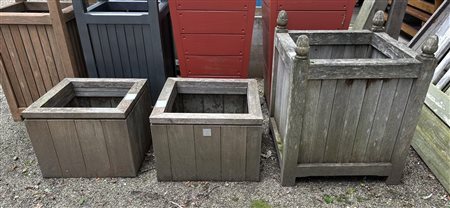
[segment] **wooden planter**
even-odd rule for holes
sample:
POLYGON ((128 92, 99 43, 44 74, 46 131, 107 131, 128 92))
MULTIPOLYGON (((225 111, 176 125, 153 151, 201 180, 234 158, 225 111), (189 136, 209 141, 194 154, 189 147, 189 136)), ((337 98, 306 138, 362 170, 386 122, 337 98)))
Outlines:
POLYGON ((43 177, 131 177, 136 176, 142 162, 151 143, 148 117, 150 113, 150 97, 146 80, 140 79, 65 79, 24 111, 25 124, 40 166, 43 177))
POLYGON ((75 21, 71 4, 65 3, 61 3, 55 0, 47 3, 39 2, 16 1, 0 9, 0 71, 2 87, 5 93, 13 119, 17 121, 21 120, 21 112, 63 79, 67 77, 77 77, 85 75, 85 68, 83 59, 75 21))
POLYGON ((277 16, 279 12, 283 10, 288 11, 290 20, 288 25, 290 29, 301 30, 347 30, 351 20, 355 2, 355 0, 311 0, 307 1, 293 0, 263 0, 263 40, 265 93, 267 101, 270 97, 272 70, 273 48, 275 28, 277 25, 277 16))
POLYGON ((259 181, 262 125, 263 120, 256 81, 243 79, 238 80, 232 79, 227 80, 221 79, 195 79, 169 78, 150 117, 153 143, 156 159, 157 177, 159 181, 207 180, 228 181, 259 181))
POLYGON ((255 11, 255 0, 212 1, 194 0, 173 0, 170 4, 171 16, 179 61, 181 74, 182 77, 200 77, 247 78, 249 65, 253 26, 255 11))
POLYGON ((395 184, 400 182, 408 151, 432 75, 436 60, 433 54, 437 49, 437 38, 430 38, 423 47, 423 53, 419 54, 396 41, 383 32, 383 13, 378 11, 372 31, 291 31, 276 34, 275 45, 274 67, 270 108, 270 118, 271 129, 276 141, 282 173, 282 185, 295 185, 295 177, 319 176, 362 175, 388 176, 387 184, 395 184))
POLYGON ((152 103, 155 103, 167 77, 175 75, 175 65, 171 26, 168 4, 167 0, 163 0, 158 3, 158 0, 138 1, 122 0, 124 1, 99 1, 89 7, 85 1, 79 0, 73 2, 85 58, 89 77, 96 78, 145 78, 149 79, 152 103))

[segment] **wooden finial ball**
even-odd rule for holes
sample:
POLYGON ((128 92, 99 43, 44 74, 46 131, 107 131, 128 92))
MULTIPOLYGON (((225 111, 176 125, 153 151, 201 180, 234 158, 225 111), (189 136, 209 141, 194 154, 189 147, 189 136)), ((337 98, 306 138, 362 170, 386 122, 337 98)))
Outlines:
POLYGON ((385 31, 383 27, 385 22, 384 19, 384 11, 380 10, 376 12, 373 19, 372 31, 377 32, 385 31))
POLYGON ((302 36, 299 36, 296 43, 297 47, 296 47, 295 51, 298 57, 307 57, 309 53, 310 46, 309 45, 309 40, 308 36, 304 35, 300 35, 302 36))
POLYGON ((434 57, 434 53, 438 50, 439 40, 438 36, 437 35, 433 35, 427 38, 427 39, 422 46, 422 54, 423 54, 430 57, 434 57))
POLYGON ((278 14, 277 23, 277 28, 281 29, 285 29, 287 28, 288 20, 288 15, 286 11, 285 10, 281 10, 278 14))

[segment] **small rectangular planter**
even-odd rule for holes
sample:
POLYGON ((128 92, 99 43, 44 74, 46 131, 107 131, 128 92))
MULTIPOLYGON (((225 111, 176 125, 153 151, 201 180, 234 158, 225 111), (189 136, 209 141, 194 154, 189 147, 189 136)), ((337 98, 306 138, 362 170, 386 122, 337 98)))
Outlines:
POLYGON ((147 151, 151 143, 148 117, 151 110, 150 96, 148 92, 147 81, 142 79, 78 79, 65 79, 23 112, 26 127, 39 163, 43 177, 131 177, 136 176, 147 151))
POLYGON ((18 121, 22 120, 21 112, 63 79, 67 77, 81 77, 85 76, 85 66, 84 62, 72 7, 70 3, 61 3, 57 0, 45 2, 37 2, 17 1, 0 8, 0 74, 2 86, 8 102, 10 111, 14 120, 18 121))
POLYGON ((180 68, 181 77, 190 77, 231 78, 247 78, 250 56, 250 52, 255 11, 255 0, 212 1, 196 0, 172 0, 170 3, 171 16, 180 68))
MULTIPOLYGON (((434 50, 437 46, 435 40, 429 41, 422 54, 418 54, 390 37, 378 26, 374 26, 374 31, 291 31, 276 34, 275 45, 274 67, 270 108, 270 120, 271 130, 276 141, 282 173, 282 185, 294 185, 296 177, 354 175, 388 176, 386 183, 395 184, 400 182, 406 158, 435 65, 434 50)), ((383 23, 382 11, 375 22, 383 23)))
POLYGON ((289 23, 288 27, 292 30, 347 30, 350 24, 355 4, 355 0, 311 0, 307 1, 295 0, 264 0, 262 6, 263 12, 263 35, 264 67, 265 93, 267 101, 270 97, 272 71, 272 65, 274 36, 277 24, 277 19, 279 12, 283 10, 288 11, 289 15, 289 23))
POLYGON ((157 177, 159 181, 209 180, 222 181, 259 181, 262 125, 262 116, 256 80, 212 79, 201 79, 169 78, 166 83, 162 92, 150 117, 153 143, 156 159, 157 177))
POLYGON ((131 0, 109 1, 110 0, 99 1, 90 6, 84 1, 73 1, 75 13, 87 67, 89 77, 94 78, 145 78, 149 80, 152 103, 155 103, 167 77, 171 76, 175 76, 175 64, 169 8, 167 0, 157 0, 135 1, 131 0))

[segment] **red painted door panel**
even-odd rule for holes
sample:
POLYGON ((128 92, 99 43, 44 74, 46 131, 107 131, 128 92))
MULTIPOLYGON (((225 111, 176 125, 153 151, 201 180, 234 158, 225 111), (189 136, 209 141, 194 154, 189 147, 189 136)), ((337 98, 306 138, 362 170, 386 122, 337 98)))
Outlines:
POLYGON ((243 11, 179 11, 178 14, 182 33, 207 33, 230 34, 246 34, 247 18, 247 12, 243 11), (195 22, 195 24, 191 23, 195 22))
POLYGON ((246 78, 248 75, 248 69, 253 28, 256 0, 170 0, 169 4, 171 15, 173 30, 180 66, 181 77, 197 77, 246 78))
POLYGON ((184 34, 182 40, 182 44, 184 48, 184 55, 213 55, 217 56, 230 55, 242 55, 244 50, 244 45, 245 37, 242 35, 234 35, 200 34, 184 34))
POLYGON ((345 15, 346 15, 345 11, 288 11, 289 18, 296 21, 288 21, 288 28, 300 28, 303 30, 335 30, 340 29, 344 27, 345 15))
POLYGON ((231 77, 241 77, 241 72, 243 65, 243 61, 242 56, 187 56, 186 61, 186 67, 188 71, 188 77, 222 77, 226 76, 231 77))

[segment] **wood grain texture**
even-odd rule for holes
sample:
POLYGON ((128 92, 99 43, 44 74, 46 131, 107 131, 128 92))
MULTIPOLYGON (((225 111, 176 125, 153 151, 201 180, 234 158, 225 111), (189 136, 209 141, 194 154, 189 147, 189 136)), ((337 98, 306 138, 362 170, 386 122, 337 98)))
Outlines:
POLYGON ((163 125, 151 125, 152 140, 155 157, 156 163, 157 178, 159 182, 160 181, 172 180, 172 171, 171 169, 172 165, 170 155, 170 150, 168 137, 167 132, 167 127, 163 125))
POLYGON ((262 131, 263 131, 261 127, 246 127, 246 161, 245 180, 250 181, 259 181, 260 179, 260 167, 261 149, 262 131))
POLYGON ((105 138, 101 121, 97 120, 76 120, 75 123, 75 128, 77 129, 77 133, 79 137, 79 143, 82 150, 83 156, 85 162, 86 168, 86 176, 89 177, 112 176, 111 169, 110 159, 108 154, 108 150, 106 145, 105 138))
POLYGON ((412 141, 412 146, 417 152, 434 174, 448 192, 450 191, 450 174, 448 170, 450 169, 450 140, 449 142, 450 134, 450 129, 438 118, 433 113, 428 107, 424 106, 422 110, 421 116, 412 141))
POLYGON ((221 127, 221 157, 222 161, 221 165, 222 171, 222 180, 229 181, 240 181, 245 180, 246 162, 246 145, 247 132, 245 127, 221 127))
POLYGON ((196 163, 197 179, 206 180, 221 180, 222 177, 221 172, 221 128, 217 126, 194 126, 195 140, 195 155, 196 163), (204 135, 204 131, 210 131, 212 136, 204 135))
POLYGON ((55 148, 55 144, 52 137, 48 124, 46 120, 26 120, 25 123, 31 141, 33 146, 33 149, 38 159, 40 169, 43 177, 47 178, 56 177, 61 177, 63 174, 60 164, 59 158, 55 148))
POLYGON ((167 130, 170 152, 170 156, 172 171, 172 176, 173 180, 177 181, 184 180, 196 180, 197 176, 196 174, 195 143, 193 125, 171 125, 167 126, 167 130))
POLYGON ((52 121, 47 121, 48 125, 58 157, 62 172, 62 177, 76 177, 82 175, 86 175, 86 166, 79 140, 78 134, 74 124, 74 121, 70 120, 60 120, 56 121, 54 120, 52 121))

